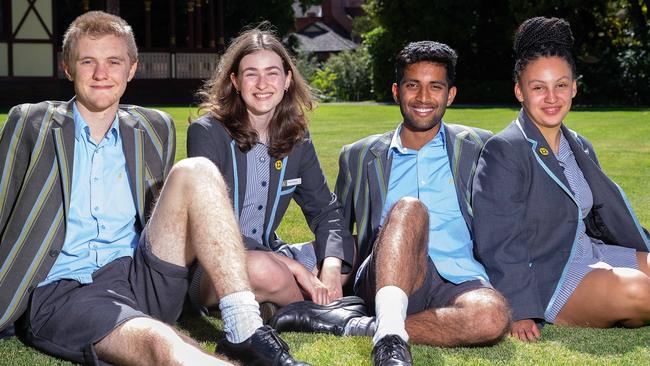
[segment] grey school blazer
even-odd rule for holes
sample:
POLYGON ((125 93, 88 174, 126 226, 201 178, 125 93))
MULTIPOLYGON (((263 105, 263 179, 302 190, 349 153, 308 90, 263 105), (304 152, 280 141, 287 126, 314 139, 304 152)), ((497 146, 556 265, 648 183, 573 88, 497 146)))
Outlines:
POLYGON ((551 307, 563 280, 566 267, 574 253, 579 220, 585 222, 588 235, 612 245, 619 245, 648 252, 648 239, 637 219, 624 193, 601 169, 592 146, 586 139, 562 125, 561 129, 593 194, 593 207, 587 218, 583 216, 562 169, 542 134, 522 111, 517 120, 487 142, 481 155, 474 181, 473 201, 476 249, 492 283, 507 299, 512 307, 514 320, 529 319, 543 319, 551 307))
MULTIPOLYGON (((5 125, 0 134, 0 331, 12 324, 25 310, 30 293, 48 274, 64 243, 71 192, 71 184, 74 156, 74 123, 72 106, 73 100, 66 102, 45 102, 19 105, 11 109, 5 125)), ((130 184, 137 212, 136 224, 139 231, 143 228, 153 205, 153 201, 174 161, 175 149, 175 129, 171 118, 163 112, 134 106, 123 105, 117 110, 130 184)))
MULTIPOLYGON (((307 136, 304 140, 296 144, 290 154, 282 159, 270 158, 268 196, 264 219, 263 246, 251 240, 245 242, 247 249, 269 250, 275 248, 283 243, 275 233, 285 213, 292 197, 300 207, 310 228, 315 235, 314 250, 319 264, 326 257, 336 257, 342 259, 342 273, 347 273, 351 270, 354 256, 354 242, 350 232, 343 227, 338 203, 329 190, 325 177, 319 163, 311 138, 307 136)), ((189 125, 187 136, 187 145, 188 157, 202 156, 210 159, 218 167, 228 186, 235 213, 238 218, 245 199, 247 163, 246 154, 241 151, 234 140, 219 121, 205 114, 189 125)))
MULTIPOLYGON (((388 151, 394 131, 390 131, 383 134, 370 136, 342 148, 339 160, 339 172, 335 191, 342 206, 345 226, 352 231, 356 224, 359 264, 370 254, 379 231, 382 210, 385 202, 391 167, 388 151)), ((477 160, 484 143, 491 135, 490 131, 453 124, 444 124, 447 150, 460 208, 471 235, 472 231, 471 186, 477 160)))

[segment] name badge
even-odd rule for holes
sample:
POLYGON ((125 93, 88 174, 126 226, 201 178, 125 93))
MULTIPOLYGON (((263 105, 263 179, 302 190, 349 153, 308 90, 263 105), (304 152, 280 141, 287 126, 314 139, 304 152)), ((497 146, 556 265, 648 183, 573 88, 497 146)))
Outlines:
POLYGON ((296 179, 292 179, 283 181, 282 186, 283 187, 288 187, 295 186, 301 184, 302 181, 301 178, 294 178, 296 179))

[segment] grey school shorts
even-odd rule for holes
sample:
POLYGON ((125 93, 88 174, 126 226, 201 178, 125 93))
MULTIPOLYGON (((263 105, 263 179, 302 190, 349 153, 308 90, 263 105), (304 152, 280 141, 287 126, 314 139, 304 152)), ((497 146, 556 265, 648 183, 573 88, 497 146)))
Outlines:
MULTIPOLYGON (((408 296, 408 303, 407 314, 410 315, 429 309, 450 306, 457 297, 466 292, 478 289, 485 288, 493 289, 491 285, 479 280, 475 280, 464 282, 459 284, 455 284, 441 277, 438 272, 431 258, 429 256, 426 276, 423 285, 408 296)), ((373 261, 374 256, 370 255, 361 265, 357 272, 354 285, 354 291, 356 295, 364 299, 369 313, 374 314, 375 310, 376 278, 373 261)))
POLYGON ((28 308, 23 316, 17 323, 17 333, 24 342, 53 356, 79 363, 94 365, 106 365, 96 355, 94 345, 106 336, 119 325, 130 319, 140 317, 151 317, 170 324, 175 322, 181 313, 189 282, 189 269, 166 262, 158 258, 150 251, 144 230, 134 257, 121 257, 111 262, 93 273, 93 282, 85 285, 73 280, 62 280, 36 288, 31 295, 28 308))

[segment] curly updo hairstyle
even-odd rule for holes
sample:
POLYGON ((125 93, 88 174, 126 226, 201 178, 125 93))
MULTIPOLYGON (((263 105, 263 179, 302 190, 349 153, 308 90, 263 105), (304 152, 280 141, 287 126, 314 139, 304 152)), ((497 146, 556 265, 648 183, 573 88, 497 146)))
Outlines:
POLYGON ((514 70, 514 78, 515 82, 519 81, 521 74, 529 63, 541 57, 551 57, 556 56, 562 58, 570 65, 573 76, 577 73, 574 59, 571 51, 574 41, 569 22, 563 19, 557 18, 536 17, 524 21, 519 27, 516 33, 513 48, 516 60, 514 70))

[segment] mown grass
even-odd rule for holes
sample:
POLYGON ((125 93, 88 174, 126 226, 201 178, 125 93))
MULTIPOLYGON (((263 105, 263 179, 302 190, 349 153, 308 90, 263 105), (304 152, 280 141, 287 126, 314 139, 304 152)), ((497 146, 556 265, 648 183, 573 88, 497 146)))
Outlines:
MULTIPOLYGON (((508 339, 493 347, 444 349, 436 347, 413 346, 414 362, 419 365, 456 364, 486 365, 499 364, 607 365, 614 364, 638 365, 650 363, 650 327, 635 329, 579 329, 548 326, 543 329, 541 342, 526 344, 508 339)), ((650 178, 650 109, 576 109, 569 114, 566 123, 592 141, 605 172, 625 190, 642 225, 650 227, 650 195, 646 193, 650 178)), ((332 187, 336 179, 338 154, 342 145, 352 142, 368 134, 379 133, 395 128, 400 119, 399 109, 395 106, 364 104, 324 104, 311 114, 311 130, 322 166, 332 187)), ((370 365, 371 340, 363 337, 341 337, 290 333, 283 336, 291 346, 294 356, 317 365, 370 365)), ((445 120, 451 123, 460 123, 485 128, 496 132, 505 127, 516 115, 516 108, 488 107, 461 107, 448 110, 445 120)), ((15 338, 0 341, 0 365, 50 365, 67 364, 28 348, 15 338)), ((213 318, 200 319, 188 319, 181 322, 180 327, 201 342, 206 349, 213 350, 216 342, 223 335, 221 322, 213 318)), ((289 241, 307 241, 313 237, 296 205, 292 205, 280 228, 280 236, 289 241)), ((184 158, 188 114, 195 112, 189 107, 164 107, 158 107, 172 114, 177 126, 177 160, 184 158)), ((4 122, 6 114, 0 114, 0 123, 4 122)))

